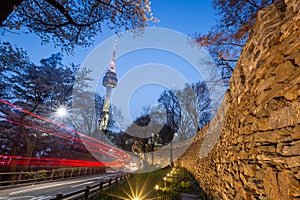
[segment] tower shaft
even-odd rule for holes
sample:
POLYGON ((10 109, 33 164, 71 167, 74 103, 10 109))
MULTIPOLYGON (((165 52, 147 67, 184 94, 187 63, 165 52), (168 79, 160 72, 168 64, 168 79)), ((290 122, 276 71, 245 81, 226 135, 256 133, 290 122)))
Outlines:
POLYGON ((106 90, 106 96, 103 107, 103 111, 105 112, 109 112, 110 104, 111 95, 112 91, 112 87, 108 86, 106 90))

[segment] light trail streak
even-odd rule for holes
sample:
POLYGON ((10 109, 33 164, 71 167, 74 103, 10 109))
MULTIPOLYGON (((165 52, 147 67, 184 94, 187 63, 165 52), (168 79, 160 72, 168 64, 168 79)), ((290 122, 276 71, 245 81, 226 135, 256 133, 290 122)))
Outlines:
MULTIPOLYGON (((1 120, 17 125, 23 126, 27 128, 43 132, 44 133, 67 140, 68 141, 72 139, 71 136, 68 136, 57 134, 53 132, 48 131, 40 128, 38 128, 34 126, 18 122, 10 120, 8 120, 4 118, 0 118, 0 120, 1 120)), ((96 153, 98 152, 97 150, 101 150, 102 153, 119 159, 120 155, 115 155, 111 152, 109 152, 109 148, 104 146, 97 146, 97 144, 89 142, 84 143, 96 148, 96 151, 95 149, 89 148, 87 147, 88 150, 96 153)), ((83 146, 72 144, 73 147, 76 147, 84 150, 83 146)), ((81 142, 81 140, 76 138, 75 137, 74 142, 81 142)))
MULTIPOLYGON (((39 115, 33 113, 15 105, 9 102, 2 99, 0 99, 0 103, 3 103, 18 110, 27 114, 34 117, 44 121, 52 124, 60 128, 62 128, 71 132, 77 134, 82 138, 84 138, 103 145, 106 146, 108 146, 108 149, 112 149, 121 154, 126 154, 126 157, 130 158, 130 155, 124 152, 113 146, 107 144, 101 141, 86 135, 70 128, 64 125, 43 117, 39 115)), ((87 141, 86 139, 85 142, 87 141)))
POLYGON ((0 160, 0 165, 10 165, 14 164, 21 165, 27 164, 34 165, 51 165, 60 166, 79 167, 93 167, 106 166, 106 164, 98 161, 77 160, 64 159, 52 158, 37 158, 18 156, 14 156, 0 155, 1 161, 0 160))
POLYGON ((15 164, 20 165, 48 165, 71 166, 91 167, 98 166, 106 166, 117 167, 124 166, 124 163, 130 159, 130 155, 122 150, 91 137, 83 134, 64 125, 38 115, 26 110, 0 98, 0 103, 2 103, 17 110, 27 114, 35 118, 56 126, 60 129, 64 129, 66 131, 63 133, 50 126, 44 129, 44 125, 42 126, 35 126, 28 123, 23 123, 12 120, 7 119, 2 117, 0 120, 13 124, 25 127, 26 128, 36 130, 61 139, 69 141, 73 141, 73 143, 80 143, 78 144, 68 144, 74 147, 79 148, 85 150, 83 143, 88 151, 98 153, 104 154, 116 159, 110 162, 105 162, 82 160, 76 160, 53 158, 39 158, 16 156, 0 155, 0 165, 11 165, 15 164), (72 136, 69 132, 76 134, 72 136), (75 136, 80 136, 80 138, 75 136), (64 134, 68 133, 68 135, 64 134))

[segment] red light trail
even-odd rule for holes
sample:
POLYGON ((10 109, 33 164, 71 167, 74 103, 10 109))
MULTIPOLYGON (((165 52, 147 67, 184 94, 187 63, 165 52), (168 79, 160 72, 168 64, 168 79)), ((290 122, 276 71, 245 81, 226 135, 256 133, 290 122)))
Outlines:
POLYGON ((27 114, 33 117, 33 118, 41 120, 42 122, 46 122, 57 127, 56 128, 49 126, 45 128, 44 126, 37 126, 33 125, 28 122, 20 122, 1 117, 0 116, 0 120, 16 125, 25 127, 26 128, 42 132, 55 137, 61 139, 68 141, 72 140, 76 144, 72 144, 72 146, 80 149, 84 149, 83 145, 84 143, 86 149, 91 152, 102 154, 109 156, 112 161, 108 162, 100 161, 78 160, 55 158, 46 158, 26 157, 22 156, 0 155, 0 166, 19 165, 50 165, 54 166, 77 167, 93 167, 102 166, 119 167, 124 166, 124 163, 130 159, 130 155, 127 153, 119 149, 104 142, 88 136, 83 134, 64 125, 43 117, 24 109, 17 106, 7 101, 0 99, 0 104, 4 104, 10 107, 27 114), (63 133, 60 129, 66 130, 63 133), (71 135, 70 133, 74 133, 75 135, 71 135), (80 136, 80 138, 75 136, 80 136))

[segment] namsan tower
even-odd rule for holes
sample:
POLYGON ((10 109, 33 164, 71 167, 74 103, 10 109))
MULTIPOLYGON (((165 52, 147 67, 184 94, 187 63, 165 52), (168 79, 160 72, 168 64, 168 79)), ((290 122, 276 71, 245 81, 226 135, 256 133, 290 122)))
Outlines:
POLYGON ((102 130, 106 131, 107 129, 108 124, 109 120, 110 100, 113 87, 114 89, 117 85, 117 83, 118 81, 115 66, 115 56, 116 52, 117 40, 116 40, 114 45, 112 57, 111 62, 105 75, 103 78, 103 82, 102 83, 105 88, 106 86, 106 94, 104 103, 103 108, 100 119, 100 130, 102 130))

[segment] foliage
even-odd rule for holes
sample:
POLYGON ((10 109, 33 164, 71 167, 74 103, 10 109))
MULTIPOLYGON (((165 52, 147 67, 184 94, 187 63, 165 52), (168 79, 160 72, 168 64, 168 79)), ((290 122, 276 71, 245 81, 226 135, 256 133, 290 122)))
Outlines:
POLYGON ((211 116, 212 114, 210 109, 210 105, 211 101, 210 94, 206 84, 200 81, 191 85, 191 86, 187 84, 182 90, 175 90, 176 97, 177 97, 180 103, 181 113, 181 121, 180 126, 178 132, 179 137, 180 137, 179 141, 189 138, 193 137, 199 130, 211 120, 211 116))
POLYGON ((117 200, 122 199, 117 197, 117 196, 125 198, 124 199, 128 198, 128 194, 127 196, 125 192, 131 194, 131 189, 134 194, 136 190, 137 191, 139 192, 143 186, 143 184, 145 184, 144 191, 144 195, 148 194, 147 195, 144 199, 149 199, 154 198, 155 193, 153 192, 153 188, 157 183, 158 180, 162 180, 163 176, 171 169, 170 168, 166 168, 147 173, 139 173, 135 174, 126 181, 124 181, 117 185, 114 185, 106 190, 101 192, 98 196, 92 199, 93 200, 117 200), (132 189, 129 188, 131 187, 132 189))
POLYGON ((51 40, 58 46, 65 50, 70 51, 76 46, 86 47, 92 44, 94 37, 103 30, 104 23, 108 28, 113 29, 117 32, 121 30, 138 29, 145 27, 148 20, 156 21, 152 14, 150 6, 151 2, 147 0, 134 0, 130 1, 118 0, 109 1, 105 0, 93 0, 89 1, 81 0, 74 1, 60 0, 38 0, 34 1, 16 0, 3 0, 0 4, 0 27, 7 29, 20 29, 27 30, 36 34, 42 39, 43 43, 47 43, 51 40))
POLYGON ((27 179, 33 179, 37 181, 41 179, 46 179, 47 177, 47 172, 49 171, 45 170, 40 170, 38 171, 24 172, 24 178, 27 179))
POLYGON ((147 109, 138 117, 134 121, 127 129, 125 133, 115 134, 115 144, 122 148, 122 149, 131 151, 139 155, 144 160, 146 165, 149 160, 146 156, 150 151, 153 165, 154 163, 154 155, 155 149, 160 148, 160 146, 169 144, 174 138, 174 142, 179 142, 192 137, 206 124, 210 121, 212 115, 210 106, 211 100, 209 95, 209 91, 205 82, 198 82, 191 85, 186 85, 186 87, 181 90, 169 90, 162 92, 158 100, 160 104, 151 108, 147 109))
POLYGON ((196 96, 196 104, 195 109, 198 113, 198 129, 200 130, 204 126, 211 120, 212 116, 214 113, 211 112, 211 98, 209 89, 205 82, 203 82, 199 81, 192 85, 192 87, 196 96))
POLYGON ((172 168, 172 172, 170 169, 169 172, 166 177, 165 175, 165 180, 160 182, 156 191, 158 198, 156 199, 165 200, 169 199, 171 200, 175 199, 174 200, 178 199, 179 194, 182 193, 186 193, 200 195, 198 196, 202 199, 206 199, 204 193, 199 186, 196 180, 186 169, 180 168, 172 168))
POLYGON ((31 67, 33 65, 29 60, 29 58, 24 50, 20 48, 14 48, 9 42, 5 42, 0 45, 0 80, 1 78, 0 87, 0 94, 1 98, 6 98, 4 99, 10 100, 13 98, 13 94, 11 90, 12 86, 13 88, 12 80, 16 77, 21 73, 21 69, 22 67, 27 68, 31 67))
POLYGON ((62 53, 53 54, 48 58, 41 60, 39 65, 33 64, 29 59, 25 51, 13 46, 7 42, 0 45, 0 64, 1 68, 0 73, 1 80, 0 87, 1 88, 0 97, 31 111, 36 111, 40 114, 50 111, 54 109, 61 104, 68 105, 71 99, 72 89, 74 83, 77 66, 72 64, 68 66, 62 64, 62 53), (46 107, 41 106, 41 104, 46 104, 46 107))
MULTIPOLYGON (((72 100, 71 96, 77 70, 77 66, 72 64, 68 66, 62 64, 62 55, 59 53, 51 55, 49 58, 41 59, 40 64, 33 64, 29 59, 25 51, 21 49, 14 47, 8 43, 3 43, 0 47, 0 64, 1 68, 0 75, 1 79, 0 88, 0 98, 8 101, 22 108, 46 118, 50 119, 54 117, 57 108, 62 104, 66 107, 70 106, 72 100)), ((52 135, 61 134, 63 130, 42 120, 32 117, 26 113, 2 104, 0 105, 0 115, 2 119, 0 122, 0 133, 1 149, 0 153, 4 155, 16 155, 39 158, 48 156, 59 157, 69 157, 71 143, 76 139, 70 141, 62 140, 58 140, 52 135), (29 127, 8 123, 6 120, 27 125, 29 127), (47 134, 50 132, 56 134, 47 134)), ((57 117, 55 121, 60 121, 57 117)), ((74 139, 77 136, 73 134, 74 139)))
POLYGON ((213 8, 217 11, 218 19, 217 23, 211 29, 207 34, 201 34, 197 33, 195 36, 195 41, 201 46, 207 47, 210 52, 214 58, 216 63, 220 68, 223 79, 228 80, 230 78, 238 58, 243 47, 254 23, 256 19, 257 13, 260 10, 273 2, 272 0, 213 0, 213 8))
POLYGON ((168 144, 173 139, 174 135, 178 130, 180 125, 181 119, 181 111, 180 104, 176 95, 172 90, 167 90, 162 93, 159 98, 158 101, 164 108, 166 112, 166 119, 167 117, 165 124, 166 126, 164 128, 166 132, 162 135, 161 136, 163 144, 168 144))
POLYGON ((186 193, 195 194, 199 196, 203 200, 207 199, 206 194, 202 191, 197 182, 195 178, 186 170, 182 168, 172 168, 166 167, 166 168, 151 172, 147 173, 139 173, 135 174, 130 178, 126 181, 121 182, 117 185, 114 185, 106 190, 102 191, 98 196, 93 198, 92 200, 110 200, 127 199, 130 197, 126 194, 131 194, 131 190, 134 194, 135 191, 144 191, 143 194, 149 194, 143 199, 148 199, 173 200, 177 200, 180 193, 186 193), (145 184, 144 190, 142 190, 143 184, 145 184), (164 181, 164 177, 168 178, 164 181), (169 174, 169 176, 165 175, 169 174))

